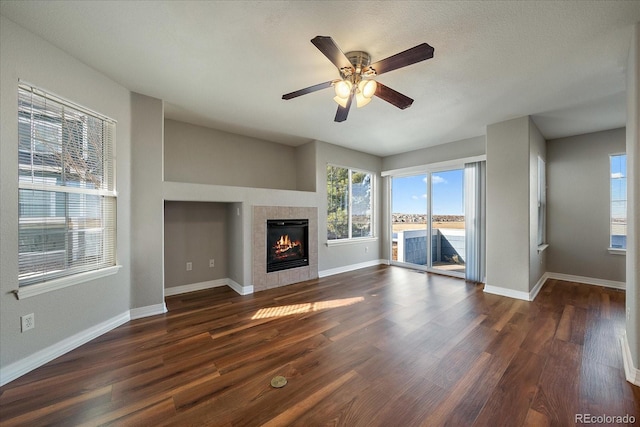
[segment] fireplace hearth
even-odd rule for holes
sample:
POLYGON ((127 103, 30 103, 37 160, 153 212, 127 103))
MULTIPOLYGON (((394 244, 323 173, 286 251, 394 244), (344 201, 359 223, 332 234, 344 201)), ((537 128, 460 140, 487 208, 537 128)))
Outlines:
POLYGON ((306 219, 277 219, 275 220, 267 220, 266 252, 266 266, 267 272, 274 272, 309 265, 308 239, 309 229, 309 221, 306 219))

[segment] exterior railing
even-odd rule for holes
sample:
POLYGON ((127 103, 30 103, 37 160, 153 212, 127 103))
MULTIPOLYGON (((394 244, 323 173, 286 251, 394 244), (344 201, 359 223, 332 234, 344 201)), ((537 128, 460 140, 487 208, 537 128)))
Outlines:
MULTIPOLYGON (((432 265, 439 264, 453 264, 464 265, 465 247, 465 237, 464 230, 456 229, 434 229, 431 242, 432 265)), ((427 265, 427 229, 424 230, 406 230, 393 233, 393 241, 396 245, 397 254, 396 261, 422 265, 427 265)))

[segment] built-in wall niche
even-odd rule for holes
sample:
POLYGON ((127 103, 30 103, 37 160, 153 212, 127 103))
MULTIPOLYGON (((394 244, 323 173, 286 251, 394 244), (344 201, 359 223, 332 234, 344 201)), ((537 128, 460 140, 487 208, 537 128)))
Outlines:
POLYGON ((164 208, 164 271, 165 289, 200 285, 201 288, 209 287, 229 277, 229 258, 233 247, 240 244, 239 237, 234 235, 233 230, 237 228, 233 226, 232 222, 236 216, 236 204, 229 203, 207 202, 165 201, 164 208))
POLYGON ((296 147, 169 119, 164 120, 164 181, 171 182, 268 189, 316 192, 316 180, 315 146, 312 142, 296 147))

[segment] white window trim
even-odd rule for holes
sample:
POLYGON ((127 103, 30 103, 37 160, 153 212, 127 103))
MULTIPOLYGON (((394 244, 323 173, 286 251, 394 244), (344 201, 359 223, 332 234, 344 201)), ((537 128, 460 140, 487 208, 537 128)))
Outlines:
POLYGON ((540 253, 547 249, 549 246, 549 244, 545 243, 544 244, 538 245, 537 250, 538 253, 540 253))
POLYGON ((439 162, 436 162, 422 165, 390 170, 382 171, 381 176, 401 177, 433 172, 444 171, 459 168, 464 168, 464 164, 482 161, 486 161, 486 155, 478 155, 480 156, 475 156, 456 159, 439 162))
POLYGON ((546 179, 546 161, 541 156, 537 156, 537 221, 538 219, 537 228, 537 232, 538 254, 548 247, 547 240, 546 226, 547 222, 547 199, 546 194, 547 190, 546 179), (540 210, 541 206, 544 208, 541 215, 540 210))
POLYGON ((362 243, 373 242, 377 242, 380 238, 373 236, 375 237, 359 237, 347 239, 339 239, 327 240, 326 246, 335 246, 348 245, 362 243))
POLYGON ((122 267, 122 265, 116 265, 114 266, 63 277, 49 281, 21 287, 13 291, 13 292, 19 300, 50 292, 101 278, 116 274, 122 267))
MULTIPOLYGON (((338 246, 348 244, 370 242, 379 240, 375 233, 376 228, 376 216, 375 212, 377 204, 377 199, 376 195, 377 191, 377 173, 368 170, 355 167, 351 167, 332 163, 326 163, 325 172, 327 167, 336 167, 349 170, 349 176, 348 188, 349 196, 349 213, 352 210, 352 187, 351 176, 354 171, 369 174, 372 176, 372 180, 371 184, 372 188, 371 195, 371 236, 359 237, 351 237, 343 239, 330 239, 326 238, 326 246, 338 246)), ((352 230, 352 219, 350 213, 348 219, 348 231, 351 236, 352 230)))
POLYGON ((609 253, 610 254, 615 255, 619 255, 626 256, 626 249, 622 248, 614 248, 610 247, 606 249, 609 253))

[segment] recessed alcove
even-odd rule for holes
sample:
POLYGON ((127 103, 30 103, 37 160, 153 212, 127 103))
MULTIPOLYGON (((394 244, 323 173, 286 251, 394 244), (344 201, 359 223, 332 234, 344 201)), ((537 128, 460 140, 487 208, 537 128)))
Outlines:
POLYGON ((220 281, 229 277, 229 259, 232 253, 229 249, 237 243, 233 240, 240 238, 232 234, 232 229, 229 225, 229 217, 232 213, 230 203, 180 201, 164 201, 164 269, 165 289, 216 281, 220 281), (190 269, 186 266, 190 262, 190 269))

